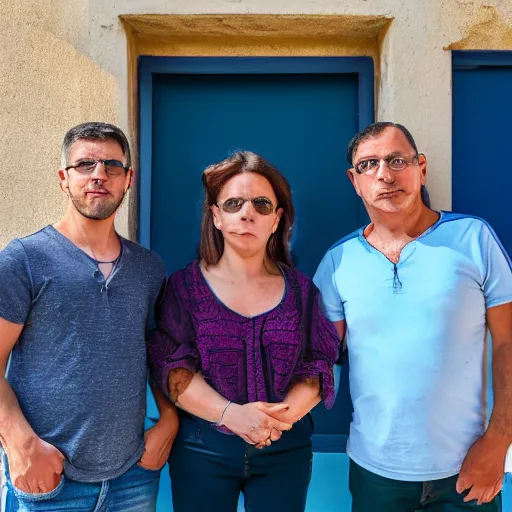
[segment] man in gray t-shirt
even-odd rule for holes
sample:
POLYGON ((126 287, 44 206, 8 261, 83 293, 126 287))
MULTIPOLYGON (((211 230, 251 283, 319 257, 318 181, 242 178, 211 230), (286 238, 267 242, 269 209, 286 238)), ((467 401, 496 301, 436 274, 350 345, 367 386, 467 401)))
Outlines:
POLYGON ((145 512, 155 510, 160 470, 166 462, 178 425, 175 409, 159 391, 154 392, 161 416, 156 425, 144 433, 146 405, 146 335, 153 326, 154 306, 165 282, 165 269, 157 254, 119 236, 114 229, 114 217, 133 180, 128 140, 118 127, 102 123, 86 123, 69 130, 64 139, 59 184, 68 197, 67 211, 59 222, 25 238, 13 240, 0 254, 0 438, 4 468, 1 511, 81 510, 145 512))

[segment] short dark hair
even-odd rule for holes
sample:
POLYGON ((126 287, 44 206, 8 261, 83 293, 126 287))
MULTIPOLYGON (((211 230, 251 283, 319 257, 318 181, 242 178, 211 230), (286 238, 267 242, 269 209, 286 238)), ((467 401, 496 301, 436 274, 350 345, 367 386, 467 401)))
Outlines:
MULTIPOLYGON (((415 156, 420 155, 415 141, 409 130, 404 126, 398 123, 390 122, 377 122, 369 125, 353 137, 348 145, 347 154, 347 158, 349 165, 353 166, 353 157, 361 143, 370 138, 378 136, 386 129, 391 127, 400 130, 404 135, 415 152, 415 156)), ((429 193, 425 185, 421 185, 421 194, 422 202, 429 208, 431 208, 431 202, 429 193)))
POLYGON ((204 199, 202 216, 200 246, 199 250, 200 256, 207 266, 217 264, 224 252, 224 240, 220 231, 215 228, 211 206, 216 204, 219 194, 226 183, 234 176, 247 172, 256 173, 266 178, 271 185, 277 198, 278 206, 283 212, 276 231, 270 238, 267 245, 267 255, 275 263, 281 263, 289 267, 293 266, 290 251, 290 245, 294 215, 294 210, 290 185, 286 179, 275 167, 260 156, 250 151, 237 151, 225 160, 207 167, 203 172, 202 177, 204 192, 204 199))
POLYGON ((418 149, 415 140, 409 130, 399 123, 387 122, 378 122, 371 124, 355 135, 351 140, 348 146, 347 153, 347 160, 352 167, 353 161, 353 157, 361 143, 366 140, 380 135, 385 129, 392 127, 398 129, 404 134, 417 156, 418 154, 418 149))
POLYGON ((118 143, 122 150, 123 155, 126 157, 126 165, 131 166, 131 154, 128 139, 122 130, 114 125, 101 122, 88 122, 76 126, 70 129, 66 134, 63 140, 61 156, 61 163, 62 167, 66 167, 69 149, 77 140, 106 140, 111 139, 118 143))

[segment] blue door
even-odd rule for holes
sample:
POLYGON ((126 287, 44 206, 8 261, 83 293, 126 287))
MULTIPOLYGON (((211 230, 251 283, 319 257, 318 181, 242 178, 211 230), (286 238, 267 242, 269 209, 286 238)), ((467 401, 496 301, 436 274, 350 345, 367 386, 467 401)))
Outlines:
POLYGON ((453 89, 453 211, 468 213, 482 217, 494 228, 509 254, 512 254, 512 231, 510 221, 512 212, 510 194, 512 187, 512 174, 508 160, 512 138, 510 123, 512 116, 512 52, 503 53, 485 52, 481 54, 458 52, 454 56, 453 89))
MULTIPOLYGON (((510 194, 512 187, 512 169, 507 159, 511 148, 512 132, 510 125, 512 114, 512 52, 454 52, 453 57, 453 200, 453 211, 480 216, 494 228, 508 253, 512 255, 512 231, 510 224, 512 213, 510 194)), ((507 482, 504 488, 504 511, 512 511, 512 477, 507 475, 507 482)), ((488 402, 492 405, 492 389, 489 383, 488 394, 488 402)), ((491 367, 489 363, 488 375, 491 375, 491 367)))
MULTIPOLYGON (((200 174, 207 165, 225 158, 233 150, 246 149, 259 153, 279 168, 290 181, 297 215, 292 251, 297 267, 311 277, 326 249, 342 236, 354 230, 364 222, 364 211, 345 174, 347 166, 345 154, 348 141, 360 128, 373 121, 373 67, 371 59, 329 58, 259 58, 165 59, 146 58, 140 64, 141 104, 141 241, 159 253, 171 273, 196 257, 202 204, 200 174)), ((347 457, 343 452, 351 411, 345 370, 340 394, 334 410, 328 412, 320 405, 315 411, 314 466, 307 511, 344 510, 350 503, 347 484, 347 457)), ((168 477, 162 479, 159 510, 169 510, 168 477)))

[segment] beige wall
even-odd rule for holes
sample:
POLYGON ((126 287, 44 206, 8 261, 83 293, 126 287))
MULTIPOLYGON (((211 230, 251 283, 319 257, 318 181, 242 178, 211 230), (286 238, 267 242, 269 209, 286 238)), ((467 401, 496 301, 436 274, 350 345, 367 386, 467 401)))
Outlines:
MULTIPOLYGON (((377 119, 399 121, 408 126, 430 159, 429 185, 436 208, 451 208, 451 65, 449 49, 512 49, 512 1, 504 0, 315 0, 119 0, 115 3, 104 0, 19 0, 0 4, 0 190, 0 248, 15 236, 25 235, 59 218, 65 203, 58 186, 59 144, 64 133, 72 125, 88 120, 104 120, 117 123, 134 137, 136 133, 134 57, 135 53, 214 55, 297 55, 371 55, 376 59, 377 79, 377 119), (139 18, 143 14, 178 15, 182 18, 162 17, 139 18), (188 20, 187 15, 211 15, 199 22, 188 20)), ((136 220, 133 198, 123 209, 118 225, 122 233, 133 235, 136 220)))

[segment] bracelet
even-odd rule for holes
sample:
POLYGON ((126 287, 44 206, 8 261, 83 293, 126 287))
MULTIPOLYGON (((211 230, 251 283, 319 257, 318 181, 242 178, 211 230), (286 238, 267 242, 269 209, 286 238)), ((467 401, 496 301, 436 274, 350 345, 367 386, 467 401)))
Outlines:
POLYGON ((228 408, 232 403, 232 401, 228 401, 228 402, 225 407, 223 411, 222 412, 220 419, 215 425, 220 426, 222 426, 223 419, 226 412, 228 408))

